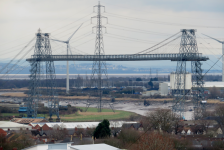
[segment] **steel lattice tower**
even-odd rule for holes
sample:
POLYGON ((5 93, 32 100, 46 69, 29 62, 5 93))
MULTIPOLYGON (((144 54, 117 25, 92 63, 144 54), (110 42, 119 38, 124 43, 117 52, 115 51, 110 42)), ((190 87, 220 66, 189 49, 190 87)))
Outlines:
MULTIPOLYGON (((202 66, 201 68, 202 64, 200 61, 193 61, 191 62, 192 76, 192 83, 193 83, 192 87, 194 87, 193 96, 194 110, 194 114, 195 120, 199 119, 199 118, 203 117, 203 113, 205 110, 205 103, 203 103, 203 100, 205 100, 204 91, 204 82, 202 72, 203 74, 202 66)), ((196 39, 195 30, 191 30, 190 32, 192 37, 191 39, 191 43, 192 47, 194 53, 198 53, 198 49, 196 39)))
MULTIPOLYGON (((41 61, 36 61, 39 59, 37 58, 45 57, 53 54, 52 53, 52 52, 48 33, 41 33, 40 29, 39 29, 37 34, 36 35, 36 41, 34 53, 33 58, 34 56, 35 60, 30 62, 31 63, 31 67, 30 71, 31 73, 30 78, 29 95, 27 105, 27 117, 31 117, 36 118, 37 116, 37 111, 40 93, 41 74, 41 70, 43 70, 41 63, 41 61)), ((46 61, 46 83, 48 100, 49 114, 50 118, 49 121, 53 121, 52 116, 54 113, 57 117, 56 121, 60 121, 59 114, 59 102, 56 96, 55 87, 55 80, 56 76, 55 75, 55 71, 54 62, 52 61, 46 61)))
MULTIPOLYGON (((30 89, 28 94, 27 109, 27 117, 32 117, 36 118, 37 116, 37 111, 39 98, 40 92, 40 80, 41 76, 40 76, 42 68, 41 67, 41 62, 39 61, 33 61, 29 63, 31 63, 31 67, 30 72, 31 73, 30 78, 30 82, 29 89, 30 89)), ((43 55, 45 50, 44 47, 45 43, 44 42, 44 37, 39 29, 37 34, 36 35, 36 40, 34 52, 34 57, 38 58, 39 57, 43 55)))
MULTIPOLYGON (((179 52, 181 55, 181 61, 178 61, 175 75, 175 79, 176 83, 175 82, 174 103, 175 103, 174 108, 173 106, 174 111, 180 112, 180 116, 183 117, 185 101, 185 95, 187 94, 185 89, 186 85, 185 86, 186 74, 186 62, 184 59, 187 53, 191 53, 193 54, 198 53, 197 43, 194 29, 190 29, 190 30, 183 29, 182 31, 181 29, 182 34, 180 47, 179 52)), ((196 91, 193 98, 194 109, 195 108, 196 108, 194 112, 195 119, 199 115, 199 111, 203 109, 204 108, 201 102, 204 98, 203 78, 201 66, 202 65, 200 61, 192 61, 191 64, 192 73, 193 79, 192 78, 193 88, 194 86, 196 91)))
MULTIPOLYGON (((106 78, 107 79, 108 79, 107 75, 107 71, 106 62, 104 61, 94 61, 92 67, 92 74, 91 78, 92 82, 92 86, 95 82, 95 86, 96 84, 98 88, 97 93, 98 98, 99 96, 98 105, 98 111, 101 112, 102 104, 102 90, 101 88, 103 84, 102 83, 102 74, 105 74, 106 78), (98 77, 95 77, 96 76, 98 77)), ((100 56, 105 55, 104 49, 103 38, 103 33, 102 29, 107 27, 102 25, 102 18, 107 18, 101 15, 101 7, 104 7, 105 10, 105 7, 99 4, 101 3, 99 1, 98 5, 94 6, 94 8, 97 7, 97 16, 92 17, 91 19, 93 18, 97 18, 97 25, 93 28, 96 28, 96 33, 95 50, 94 55, 97 55, 98 57, 102 57, 100 56)))
MULTIPOLYGON (((47 89, 48 101, 49 114, 50 118, 49 121, 52 122, 52 120, 53 122, 52 115, 56 115, 57 117, 56 122, 60 122, 59 113, 59 102, 57 97, 56 94, 55 90, 56 86, 55 79, 56 79, 54 63, 53 61, 46 61, 46 85, 47 89)), ((51 45, 50 44, 49 34, 47 33, 44 34, 45 38, 45 55, 52 55, 51 45)))

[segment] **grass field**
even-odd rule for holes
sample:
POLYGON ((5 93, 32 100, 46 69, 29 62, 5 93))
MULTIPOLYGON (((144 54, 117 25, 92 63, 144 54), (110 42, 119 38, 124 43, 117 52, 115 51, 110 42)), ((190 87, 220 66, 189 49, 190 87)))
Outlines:
MULTIPOLYGON (((97 108, 88 108, 87 112, 79 112, 75 114, 64 115, 60 115, 61 120, 65 122, 78 121, 100 121, 104 119, 113 120, 122 119, 126 119, 130 117, 130 115, 135 115, 135 113, 124 111, 119 110, 115 110, 115 114, 111 109, 102 109, 102 112, 98 112, 97 108)), ((19 116, 19 113, 3 113, 0 115, 5 116, 19 116)), ((50 115, 38 114, 38 117, 46 117, 48 120, 49 116, 50 115)), ((83 110, 85 110, 85 107, 78 107, 81 108, 83 110)), ((53 116, 53 118, 56 118, 56 116, 53 116)))
MULTIPOLYGON (((88 108, 87 112, 78 112, 78 114, 73 114, 61 116, 62 121, 99 121, 104 119, 113 120, 120 119, 124 119, 129 118, 129 116, 133 114, 134 115, 135 113, 125 111, 117 110, 116 109, 115 113, 110 109, 102 109, 102 112, 98 112, 97 109, 98 108, 88 108)), ((78 107, 80 108, 84 110, 86 109, 83 107, 78 107)))

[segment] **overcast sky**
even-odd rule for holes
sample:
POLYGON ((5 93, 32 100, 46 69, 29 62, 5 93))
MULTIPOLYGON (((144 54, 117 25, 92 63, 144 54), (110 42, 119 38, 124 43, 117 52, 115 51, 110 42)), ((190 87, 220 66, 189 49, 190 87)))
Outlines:
MULTIPOLYGON (((207 68, 213 64, 221 54, 221 44, 202 35, 202 33, 209 35, 220 40, 224 41, 224 0, 100 0, 101 4, 105 6, 106 11, 101 14, 108 18, 108 24, 105 18, 103 22, 108 31, 104 35, 104 48, 106 54, 130 54, 137 53, 148 48, 178 32, 182 29, 197 29, 196 35, 200 53, 207 55, 216 55, 211 57, 211 61, 206 62, 204 67, 207 68)), ((20 50, 34 38, 39 27, 43 33, 50 33, 52 38, 62 40, 66 40, 78 27, 82 22, 84 24, 71 40, 70 43, 74 54, 83 53, 94 54, 95 36, 92 32, 92 28, 96 23, 96 19, 93 19, 91 25, 91 17, 96 16, 96 9, 93 13, 93 6, 98 4, 98 1, 92 0, 0 0, 0 55, 1 61, 7 61, 15 57, 20 50)), ((175 66, 176 63, 171 63, 167 61, 158 61, 154 62, 113 62, 117 64, 154 67, 152 66, 175 66)), ((170 44, 156 51, 156 53, 174 53, 178 51, 180 40, 176 40, 170 44)), ((62 43, 51 42, 52 48, 54 54, 66 54, 66 45, 62 43)), ((33 49, 28 53, 29 48, 21 53, 16 59, 22 58, 23 54, 28 54, 23 58, 29 58, 33 53, 33 49)), ((221 61, 215 69, 221 69, 221 61)), ((32 42, 30 46, 33 46, 35 42, 32 42)))

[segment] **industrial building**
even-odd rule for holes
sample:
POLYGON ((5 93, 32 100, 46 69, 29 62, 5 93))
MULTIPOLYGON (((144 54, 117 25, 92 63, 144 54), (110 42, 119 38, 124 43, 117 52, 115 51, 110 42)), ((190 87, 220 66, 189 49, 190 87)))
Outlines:
POLYGON ((170 74, 170 85, 171 93, 175 93, 176 90, 183 90, 185 89, 185 93, 187 93, 191 90, 192 86, 192 74, 190 73, 186 73, 185 76, 185 83, 182 82, 184 82, 183 78, 184 80, 184 74, 180 74, 180 76, 181 80, 182 78, 181 83, 178 84, 183 85, 185 85, 185 87, 184 86, 182 87, 179 86, 179 89, 177 89, 178 85, 177 87, 177 74, 173 72, 170 74))
POLYGON ((156 95, 167 96, 169 92, 168 83, 162 82, 160 83, 159 84, 159 89, 158 90, 154 90, 146 91, 142 93, 142 96, 151 96, 156 95))
POLYGON ((4 131, 17 130, 30 130, 33 128, 31 126, 17 123, 8 121, 0 121, 0 128, 4 130, 4 131))
MULTIPOLYGON (((42 122, 38 122, 40 123, 30 123, 29 126, 30 126, 34 129, 51 130, 54 128, 70 130, 72 129, 72 130, 76 128, 86 129, 89 128, 93 128, 97 127, 97 125, 101 122, 44 122, 46 123, 42 122)), ((110 121, 110 127, 113 128, 121 128, 124 123, 126 124, 130 123, 128 124, 138 123, 136 122, 117 121, 110 121)))

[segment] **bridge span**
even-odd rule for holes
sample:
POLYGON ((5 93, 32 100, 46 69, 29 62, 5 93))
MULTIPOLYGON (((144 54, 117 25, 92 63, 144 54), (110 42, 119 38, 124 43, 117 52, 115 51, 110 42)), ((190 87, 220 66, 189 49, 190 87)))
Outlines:
POLYGON ((106 55, 32 55, 32 58, 29 58, 25 60, 27 61, 143 61, 158 60, 162 60, 181 61, 206 61, 210 58, 204 56, 200 53, 173 53, 169 54, 134 54, 106 55))

